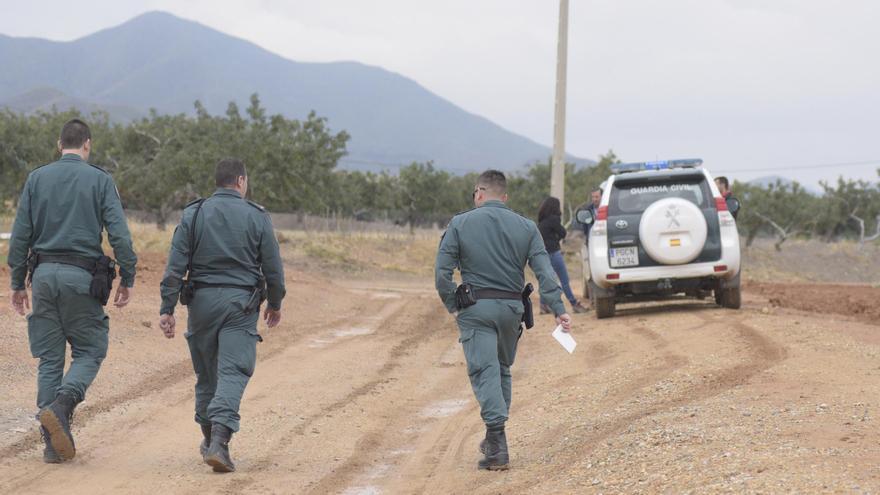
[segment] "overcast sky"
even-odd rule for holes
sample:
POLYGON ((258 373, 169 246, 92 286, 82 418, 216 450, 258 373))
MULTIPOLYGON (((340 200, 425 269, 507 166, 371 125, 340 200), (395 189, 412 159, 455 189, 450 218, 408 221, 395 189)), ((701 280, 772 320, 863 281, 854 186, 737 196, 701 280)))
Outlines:
MULTIPOLYGON (((876 57, 880 43, 880 2, 870 0, 571 0, 570 15, 567 151, 591 159, 612 147, 623 160, 636 161, 659 158, 702 157, 711 171, 743 180, 778 173, 814 186, 819 179, 835 179, 839 175, 876 181, 880 158, 880 68, 876 57), (812 165, 862 163, 818 168, 812 165)), ((96 0, 28 2, 1 0, 0 33, 69 41, 151 10, 164 10, 249 40, 295 61, 358 61, 402 73, 467 110, 544 144, 552 145, 558 2, 554 0, 448 0, 441 2, 402 0, 96 0)))

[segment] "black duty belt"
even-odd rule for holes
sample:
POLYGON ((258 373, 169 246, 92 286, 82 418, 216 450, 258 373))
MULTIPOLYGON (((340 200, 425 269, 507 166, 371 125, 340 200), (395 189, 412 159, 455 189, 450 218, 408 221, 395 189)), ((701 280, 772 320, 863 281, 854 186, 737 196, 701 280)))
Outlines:
POLYGON ((211 283, 193 281, 193 288, 196 290, 204 288, 229 288, 240 289, 250 291, 256 290, 256 285, 241 285, 235 284, 215 283, 211 283))
POLYGON ((476 299, 499 299, 522 300, 522 293, 498 290, 494 289, 475 289, 473 292, 476 299))
POLYGON ((35 266, 45 263, 56 263, 70 265, 84 269, 90 273, 94 273, 96 268, 96 261, 97 260, 74 255, 57 255, 35 254, 36 258, 34 265, 35 266))

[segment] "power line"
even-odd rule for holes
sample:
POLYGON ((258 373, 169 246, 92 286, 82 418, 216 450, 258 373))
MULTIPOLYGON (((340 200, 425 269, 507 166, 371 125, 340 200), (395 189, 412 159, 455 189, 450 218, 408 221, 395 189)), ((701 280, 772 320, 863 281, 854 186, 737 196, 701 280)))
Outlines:
MULTIPOLYGON (((873 165, 880 166, 880 159, 872 160, 801 165, 789 165, 742 169, 713 169, 713 172, 720 173, 737 173, 760 172, 787 170, 798 170, 819 169, 833 167, 847 167, 873 165)), ((350 158, 341 158, 338 163, 343 164, 375 166, 386 168, 400 169, 411 165, 414 161, 394 164, 369 160, 350 158)), ((439 169, 453 172, 464 173, 474 172, 474 170, 457 167, 436 167, 439 169)))
POLYGON ((755 172, 787 170, 794 170, 817 169, 832 167, 865 166, 863 165, 880 165, 880 159, 876 160, 871 160, 851 162, 826 163, 822 164, 800 165, 778 166, 747 169, 725 169, 719 170, 716 172, 732 173, 755 172))

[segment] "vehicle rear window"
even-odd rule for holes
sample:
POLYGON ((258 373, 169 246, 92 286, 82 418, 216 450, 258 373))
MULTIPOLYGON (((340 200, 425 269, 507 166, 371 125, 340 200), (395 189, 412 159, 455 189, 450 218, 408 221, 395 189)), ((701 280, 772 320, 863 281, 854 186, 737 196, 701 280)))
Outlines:
POLYGON ((708 207, 710 194, 705 180, 700 178, 638 183, 615 183, 611 193, 609 205, 609 214, 632 214, 641 213, 653 203, 661 199, 672 197, 686 199, 701 208, 708 207))

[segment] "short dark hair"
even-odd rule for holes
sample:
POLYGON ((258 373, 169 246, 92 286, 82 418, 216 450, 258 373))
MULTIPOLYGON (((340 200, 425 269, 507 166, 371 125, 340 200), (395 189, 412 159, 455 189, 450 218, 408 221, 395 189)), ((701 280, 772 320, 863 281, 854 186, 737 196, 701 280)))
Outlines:
POLYGON ((91 138, 89 126, 83 121, 79 119, 72 119, 65 123, 62 128, 60 136, 60 141, 62 149, 77 149, 82 148, 86 141, 91 138))
POLYGON ((558 198, 551 196, 544 199, 540 204, 538 212, 538 220, 539 222, 548 217, 553 215, 557 216, 561 216, 562 213, 561 208, 561 204, 558 198))
POLYGON ((226 187, 235 185, 239 177, 246 177, 247 175, 245 164, 241 160, 234 158, 224 158, 217 162, 215 173, 215 181, 217 187, 226 187))
POLYGON ((721 183, 725 186, 725 189, 729 189, 729 182, 727 177, 723 176, 718 176, 720 177, 715 178, 715 180, 721 183))
POLYGON ((598 193, 603 194, 604 191, 603 190, 601 187, 597 187, 591 192, 600 192, 598 193))
POLYGON ((477 181, 477 185, 497 195, 503 195, 506 191, 506 178, 504 174, 497 170, 491 169, 481 173, 477 181))

